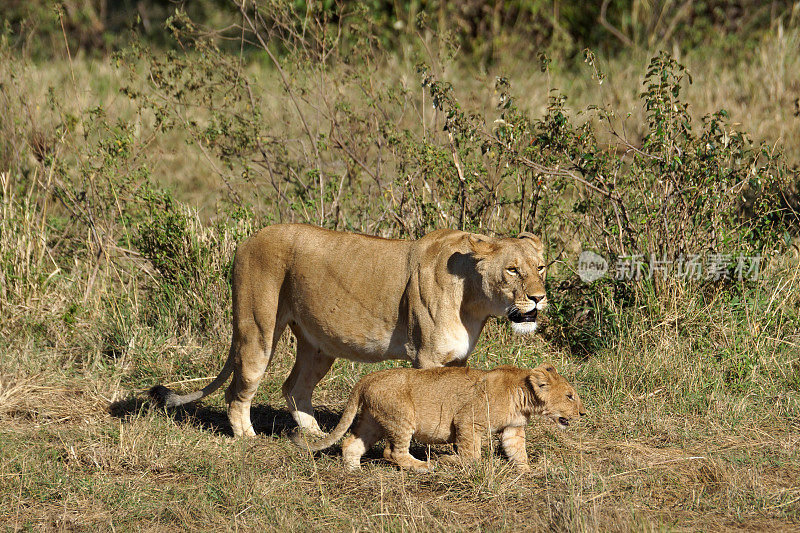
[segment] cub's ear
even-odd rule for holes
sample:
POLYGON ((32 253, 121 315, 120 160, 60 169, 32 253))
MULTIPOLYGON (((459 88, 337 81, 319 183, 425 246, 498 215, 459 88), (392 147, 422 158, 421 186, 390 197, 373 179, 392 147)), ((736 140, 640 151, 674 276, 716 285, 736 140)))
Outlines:
POLYGON ((552 363, 548 361, 544 361, 533 370, 539 370, 544 372, 550 374, 551 377, 558 375, 557 371, 552 363))
POLYGON ((497 250, 494 240, 485 236, 477 234, 468 234, 467 239, 469 245, 474 255, 478 258, 487 257, 497 250))
POLYGON ((547 371, 543 369, 540 366, 531 370, 527 378, 534 391, 539 391, 547 388, 552 382, 552 375, 547 371))
POLYGON ((537 254, 543 254, 544 249, 543 244, 539 237, 531 233, 527 232, 523 232, 518 235, 518 239, 522 239, 532 244, 537 254))

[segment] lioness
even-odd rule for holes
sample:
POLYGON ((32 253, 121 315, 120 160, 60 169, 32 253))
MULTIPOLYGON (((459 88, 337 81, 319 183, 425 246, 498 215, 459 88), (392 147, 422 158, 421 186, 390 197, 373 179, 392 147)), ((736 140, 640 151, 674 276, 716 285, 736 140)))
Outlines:
POLYGON ((218 389, 233 372, 233 379, 226 393, 229 418, 234 435, 255 435, 250 418, 250 404, 283 330, 288 325, 297 338, 296 362, 281 391, 298 426, 315 434, 322 434, 314 417, 311 403, 312 391, 338 357, 364 362, 377 362, 389 359, 407 359, 417 368, 465 364, 489 316, 507 316, 518 333, 532 333, 536 328, 538 311, 546 305, 544 282, 546 271, 541 240, 532 234, 523 233, 517 238, 495 238, 446 229, 435 231, 415 241, 395 240, 327 230, 307 225, 281 224, 264 228, 237 246, 232 275, 233 331, 229 355, 219 375, 202 390, 179 396, 162 386, 153 387, 149 394, 168 408, 203 398, 218 389))
POLYGON ((574 388, 547 362, 533 369, 524 369, 506 366, 487 371, 465 368, 437 368, 422 370, 403 368, 383 370, 364 376, 355 386, 344 409, 340 422, 330 435, 317 443, 307 445, 297 432, 292 438, 295 443, 312 451, 319 451, 332 445, 340 439, 351 425, 360 409, 361 414, 353 433, 342 444, 343 461, 348 468, 359 468, 361 455, 379 439, 386 435, 389 442, 383 456, 401 467, 423 472, 431 470, 428 464, 413 457, 409 452, 410 439, 429 444, 456 443, 458 454, 463 460, 480 460, 482 437, 488 433, 500 433, 504 452, 520 471, 529 471, 525 442, 525 426, 532 414, 541 414, 550 418, 563 428, 574 418, 585 414, 582 402, 574 388))

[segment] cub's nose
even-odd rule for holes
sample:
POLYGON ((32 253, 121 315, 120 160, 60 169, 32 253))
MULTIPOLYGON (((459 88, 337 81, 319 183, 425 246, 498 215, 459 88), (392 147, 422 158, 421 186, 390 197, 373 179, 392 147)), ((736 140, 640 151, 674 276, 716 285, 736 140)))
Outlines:
POLYGON ((533 295, 527 295, 527 298, 537 304, 542 300, 544 299, 544 295, 537 296, 533 295))

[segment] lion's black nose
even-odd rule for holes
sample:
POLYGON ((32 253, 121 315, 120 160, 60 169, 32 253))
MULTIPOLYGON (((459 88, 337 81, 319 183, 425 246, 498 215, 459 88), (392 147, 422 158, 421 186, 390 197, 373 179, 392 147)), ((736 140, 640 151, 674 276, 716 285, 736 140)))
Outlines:
POLYGON ((528 299, 533 301, 533 302, 538 304, 544 297, 545 296, 541 296, 527 295, 527 297, 528 299))

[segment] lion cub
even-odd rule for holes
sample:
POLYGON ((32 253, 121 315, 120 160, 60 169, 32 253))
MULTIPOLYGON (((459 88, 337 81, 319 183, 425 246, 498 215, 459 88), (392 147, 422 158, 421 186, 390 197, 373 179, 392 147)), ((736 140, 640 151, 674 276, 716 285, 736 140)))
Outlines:
POLYGON ((503 448, 507 456, 520 471, 529 471, 525 442, 525 426, 532 414, 540 414, 550 418, 563 428, 569 425, 569 421, 585 414, 582 402, 574 387, 558 374, 552 364, 545 363, 533 369, 504 366, 488 371, 460 367, 442 367, 422 370, 407 368, 388 369, 365 375, 355 386, 344 409, 341 420, 328 437, 308 446, 297 432, 293 437, 294 443, 313 452, 330 447, 342 437, 353 422, 360 409, 361 415, 351 435, 342 443, 343 461, 349 469, 359 468, 361 455, 384 435, 389 441, 383 456, 401 467, 423 472, 431 470, 427 463, 414 458, 409 452, 411 439, 428 444, 456 443, 459 458, 470 460, 480 460, 482 437, 488 432, 500 434, 503 448))

